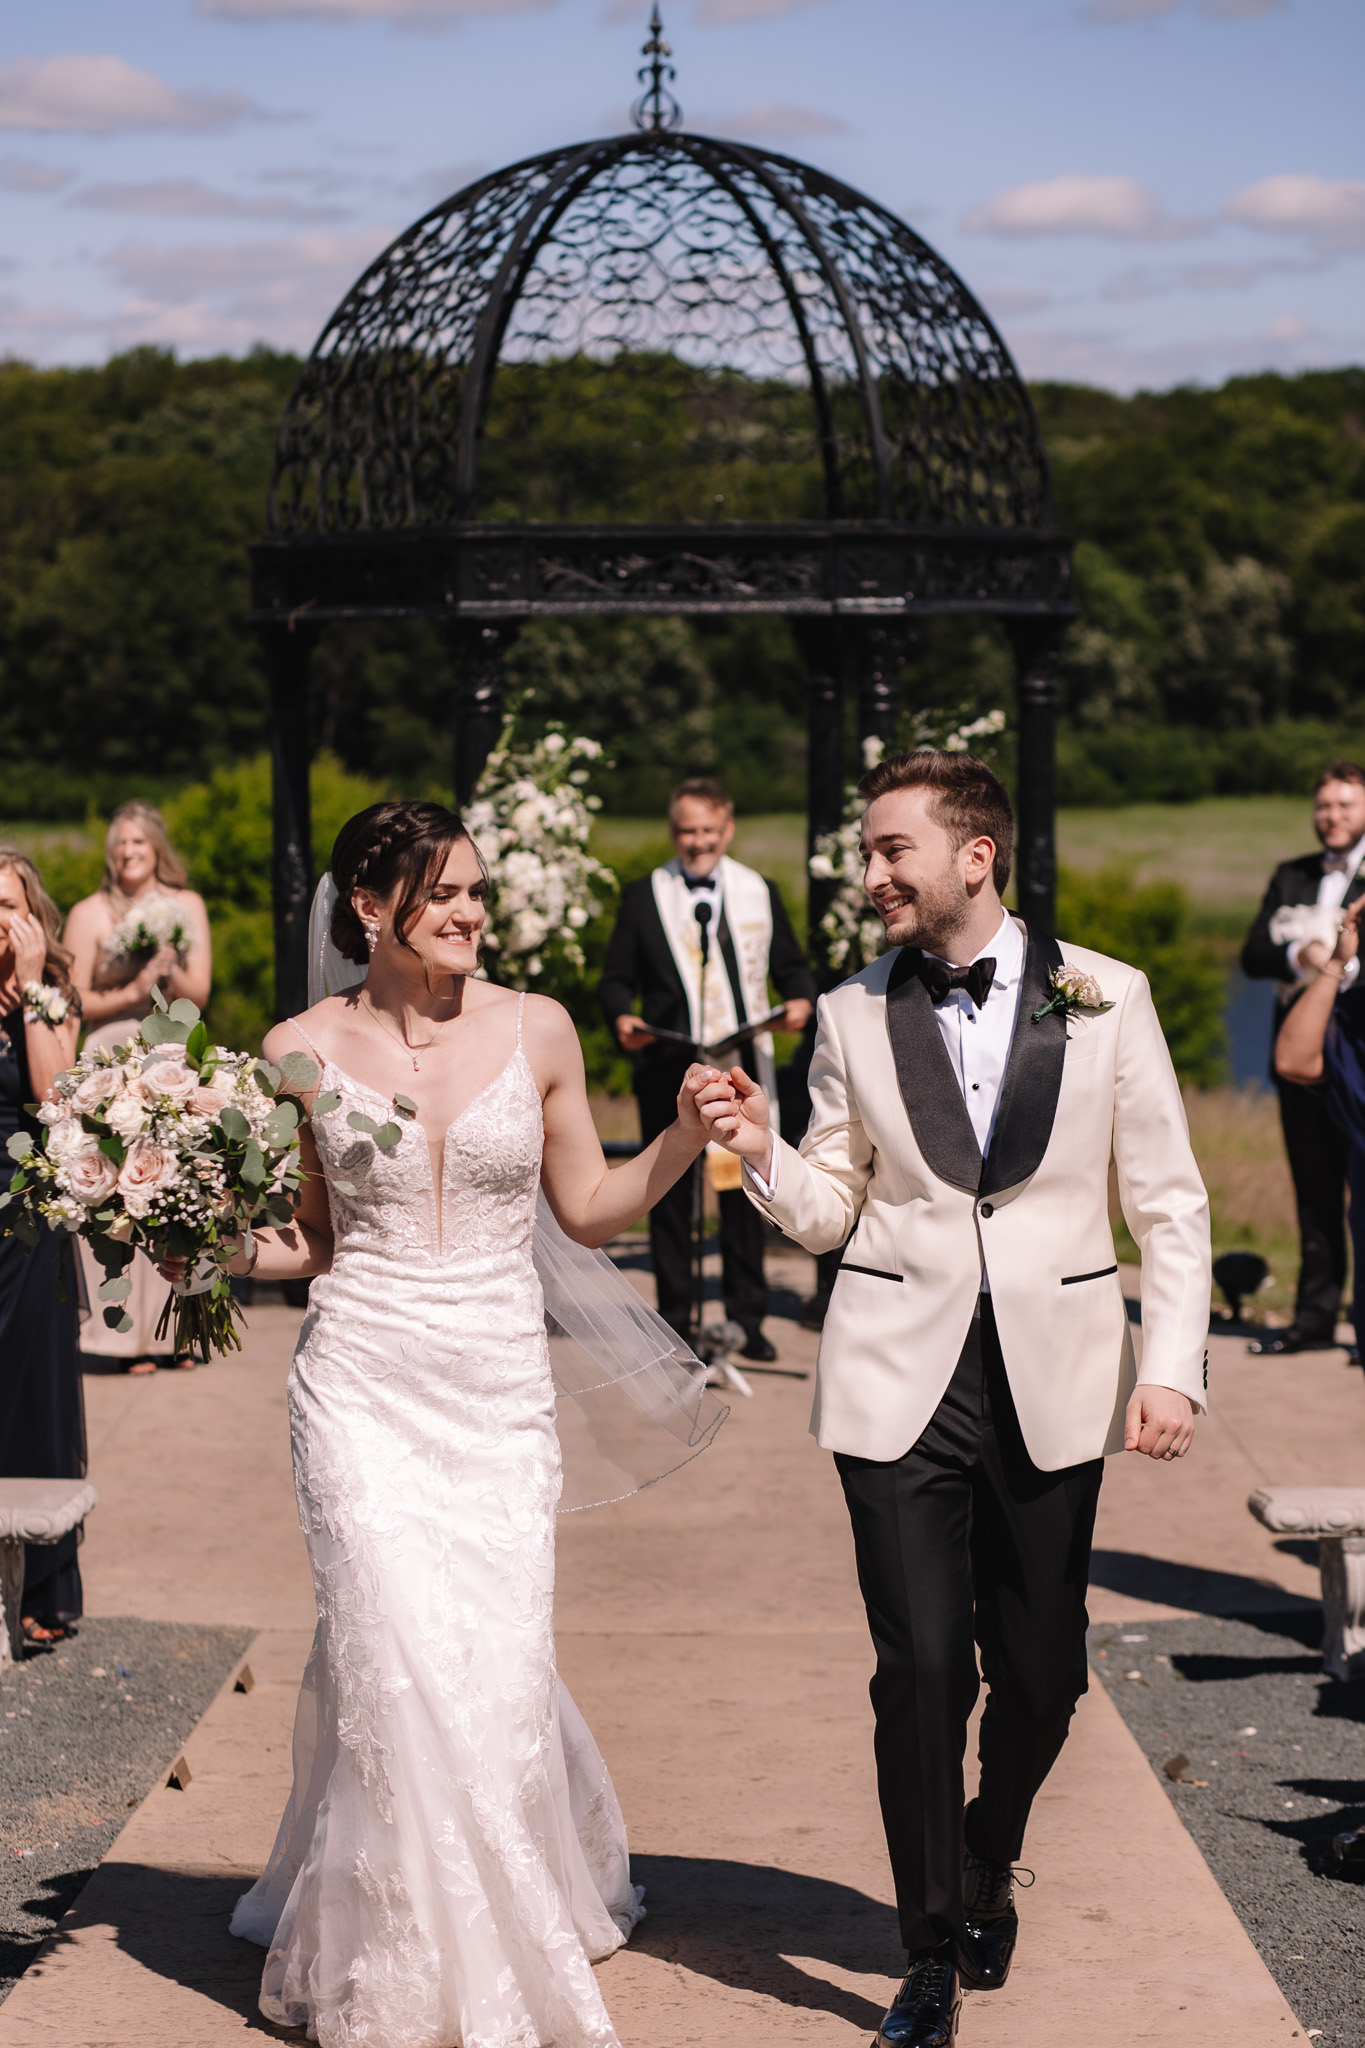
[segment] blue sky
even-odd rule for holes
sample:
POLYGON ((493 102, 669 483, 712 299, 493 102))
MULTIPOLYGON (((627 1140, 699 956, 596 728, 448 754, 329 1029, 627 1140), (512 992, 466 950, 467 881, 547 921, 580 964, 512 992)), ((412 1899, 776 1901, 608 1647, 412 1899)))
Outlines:
MULTIPOLYGON (((957 268, 999 323, 1026 373, 1130 388, 1217 381, 1240 370, 1336 365, 1365 357, 1365 7, 1360 0, 667 0, 664 13, 688 127, 758 140, 821 165, 905 216, 957 268)), ((534 152, 624 127, 647 0, 122 0, 0 0, 0 350, 43 363, 90 362, 144 340, 190 355, 243 350, 257 340, 305 351, 346 286, 395 232, 472 176, 534 152)))

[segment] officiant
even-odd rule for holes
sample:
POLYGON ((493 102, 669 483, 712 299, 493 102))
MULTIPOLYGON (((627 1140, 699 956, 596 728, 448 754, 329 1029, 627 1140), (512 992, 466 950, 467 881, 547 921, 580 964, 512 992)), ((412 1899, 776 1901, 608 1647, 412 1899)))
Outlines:
MULTIPOLYGON (((1277 981, 1273 1036, 1275 1040, 1290 1009, 1333 952, 1340 911, 1365 893, 1365 768, 1339 758, 1326 765, 1314 786, 1313 825, 1322 850, 1284 862, 1276 869, 1244 946, 1241 963, 1245 976, 1277 981)), ((1250 1344, 1252 1352, 1277 1355, 1333 1348, 1346 1270, 1344 1211, 1349 1143, 1334 1121, 1325 1088, 1287 1079, 1275 1072, 1272 1044, 1272 1075, 1279 1094, 1283 1133, 1295 1191, 1302 1253, 1293 1324, 1250 1344)))
MULTIPOLYGON (((597 994, 609 1027, 635 1060, 634 1083, 645 1145, 674 1120, 679 1087, 693 1053, 686 1046, 654 1037, 650 1025, 712 1045, 771 1010, 770 982, 785 1006, 780 1029, 800 1033, 809 1019, 817 990, 775 883, 729 857, 735 826, 733 800, 719 782, 701 777, 683 780, 672 793, 667 816, 675 857, 624 890, 597 994)), ((768 1306, 763 1261, 763 1222, 737 1183, 726 1187, 728 1160, 723 1160, 719 1198, 723 1296, 726 1315, 745 1329, 744 1358, 761 1362, 777 1356, 761 1327, 768 1306)), ((691 1175, 683 1178, 650 1212, 650 1241, 660 1314, 685 1338, 693 1328, 691 1175)), ((733 1056, 762 1087, 776 1110, 776 1080, 772 1037, 766 1031, 744 1042, 733 1056)))

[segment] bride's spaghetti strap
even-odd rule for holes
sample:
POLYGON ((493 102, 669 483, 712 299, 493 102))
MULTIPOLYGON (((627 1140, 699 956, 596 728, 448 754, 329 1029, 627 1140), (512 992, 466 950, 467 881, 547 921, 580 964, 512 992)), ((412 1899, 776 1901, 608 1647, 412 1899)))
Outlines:
POLYGON ((305 1030, 297 1017, 291 1017, 287 1021, 289 1025, 303 1041, 315 1058, 323 1065, 331 1064, 322 1053, 310 1036, 305 1030))
POLYGON ((516 1050, 520 1051, 522 1047, 522 1023, 526 992, 522 991, 519 996, 516 1023, 516 1050))

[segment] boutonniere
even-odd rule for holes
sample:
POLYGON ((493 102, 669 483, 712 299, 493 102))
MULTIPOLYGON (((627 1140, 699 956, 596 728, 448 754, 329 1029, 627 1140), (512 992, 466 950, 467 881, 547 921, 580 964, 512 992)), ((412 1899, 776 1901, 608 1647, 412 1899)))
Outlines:
POLYGON ((1098 981, 1075 965, 1064 965, 1052 970, 1049 977, 1050 1000, 1033 1013, 1033 1021, 1038 1022, 1050 1014, 1059 1013, 1066 1017, 1084 1014, 1100 1014, 1114 1008, 1113 1003, 1104 999, 1098 981))

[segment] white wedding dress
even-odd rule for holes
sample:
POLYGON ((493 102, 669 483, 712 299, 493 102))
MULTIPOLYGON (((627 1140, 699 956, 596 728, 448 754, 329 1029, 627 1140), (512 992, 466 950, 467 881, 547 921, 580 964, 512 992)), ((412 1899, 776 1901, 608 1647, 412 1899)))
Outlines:
POLYGON ((269 1947, 260 2003, 266 2017, 336 2048, 617 2048, 591 1964, 622 1945, 644 1908, 630 1877, 624 1824, 603 1759, 557 1675, 552 1631, 555 1527, 562 1471, 544 1316, 532 1245, 542 1143, 541 1097, 521 1045, 520 1007, 516 1050, 507 1066, 448 1129, 439 1196, 422 1127, 409 1122, 389 1153, 347 1123, 356 1110, 383 1122, 391 1105, 315 1053, 341 1102, 312 1122, 330 1192, 335 1244, 332 1270, 315 1281, 288 1387, 296 1487, 321 1617, 296 1718, 293 1791, 267 1871, 233 1914, 232 1931, 269 1947))

